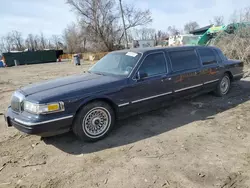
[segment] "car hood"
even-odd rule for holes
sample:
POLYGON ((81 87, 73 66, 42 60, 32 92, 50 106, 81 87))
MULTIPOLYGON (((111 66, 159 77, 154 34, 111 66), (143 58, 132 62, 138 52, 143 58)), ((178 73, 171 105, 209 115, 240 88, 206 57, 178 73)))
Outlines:
POLYGON ((91 73, 86 73, 84 74, 77 75, 71 76, 69 76, 48 81, 29 85, 25 87, 21 88, 22 93, 24 93, 26 97, 27 96, 40 93, 46 93, 51 92, 51 94, 59 92, 66 92, 70 90, 79 89, 77 90, 96 86, 114 82, 115 81, 121 80, 123 78, 113 76, 101 75, 99 75, 91 73))

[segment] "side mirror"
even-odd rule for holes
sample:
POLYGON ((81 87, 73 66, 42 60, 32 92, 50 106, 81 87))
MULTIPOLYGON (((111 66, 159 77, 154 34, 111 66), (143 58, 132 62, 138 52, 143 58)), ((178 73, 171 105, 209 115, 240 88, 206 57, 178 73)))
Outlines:
POLYGON ((136 77, 137 80, 142 80, 144 78, 148 77, 147 73, 146 73, 142 71, 138 71, 136 77))

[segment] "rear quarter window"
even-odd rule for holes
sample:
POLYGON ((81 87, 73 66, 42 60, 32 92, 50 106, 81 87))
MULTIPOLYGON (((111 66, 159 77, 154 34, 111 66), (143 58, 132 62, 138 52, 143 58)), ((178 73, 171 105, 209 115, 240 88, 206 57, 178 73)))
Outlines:
POLYGON ((220 59, 224 61, 224 60, 228 60, 228 59, 223 53, 220 49, 217 49, 215 50, 218 55, 220 58, 220 59))
POLYGON ((199 59, 198 58, 194 50, 184 50, 182 51, 175 51, 169 52, 169 56, 171 61, 173 71, 175 72, 179 71, 195 69, 200 67, 199 59))
POLYGON ((199 49, 197 50, 201 58, 202 63, 205 67, 205 65, 216 64, 217 62, 217 60, 216 55, 212 49, 206 48, 201 48, 203 49, 199 49))

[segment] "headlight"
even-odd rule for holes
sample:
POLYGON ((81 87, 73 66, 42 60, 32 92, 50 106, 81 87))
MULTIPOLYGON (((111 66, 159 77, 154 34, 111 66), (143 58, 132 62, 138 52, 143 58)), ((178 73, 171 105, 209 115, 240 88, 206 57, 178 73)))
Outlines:
POLYGON ((53 103, 45 104, 36 104, 28 101, 24 101, 24 106, 23 104, 24 111, 25 111, 36 114, 42 114, 53 113, 57 112, 64 111, 64 103, 62 102, 53 103))

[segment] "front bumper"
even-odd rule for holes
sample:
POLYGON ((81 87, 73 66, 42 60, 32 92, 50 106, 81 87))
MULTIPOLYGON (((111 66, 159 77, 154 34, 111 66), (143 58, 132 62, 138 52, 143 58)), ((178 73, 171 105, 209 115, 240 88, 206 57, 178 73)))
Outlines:
POLYGON ((5 115, 5 120, 7 124, 8 127, 14 127, 22 132, 29 134, 33 134, 41 136, 51 136, 61 134, 70 131, 71 125, 73 121, 73 115, 62 115, 54 117, 51 116, 51 115, 47 118, 40 118, 42 119, 37 118, 33 118, 29 116, 29 117, 22 114, 19 114, 12 111, 10 107, 9 107, 6 114, 5 115))

